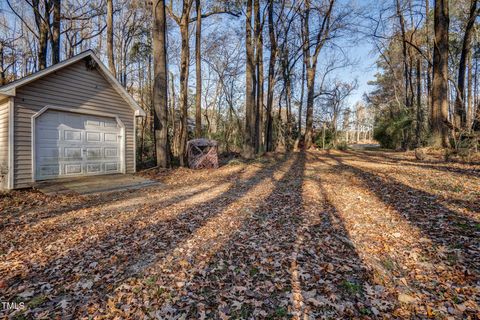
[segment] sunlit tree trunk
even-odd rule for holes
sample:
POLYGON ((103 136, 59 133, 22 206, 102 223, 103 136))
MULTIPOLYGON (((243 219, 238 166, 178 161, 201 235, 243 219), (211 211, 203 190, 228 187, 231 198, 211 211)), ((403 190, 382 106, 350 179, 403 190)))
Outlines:
POLYGON ((52 50, 52 64, 56 64, 56 63, 60 62, 60 45, 61 23, 61 0, 52 0, 53 8, 52 34, 52 40, 51 44, 52 50))
POLYGON ((255 93, 256 82, 255 71, 255 64, 254 49, 252 35, 252 0, 247 0, 246 19, 246 78, 245 112, 246 118, 244 146, 244 156, 247 158, 253 158, 255 153, 255 124, 256 120, 255 93))
POLYGON ((201 9, 201 0, 196 0, 196 9, 197 13, 196 28, 195 46, 196 72, 196 83, 195 118, 195 134, 196 138, 200 138, 202 134, 202 122, 201 105, 202 87, 201 54, 201 28, 202 24, 201 9))
POLYGON ((465 96, 465 80, 467 64, 468 57, 471 51, 472 40, 475 22, 476 18, 478 15, 477 4, 477 0, 471 0, 470 6, 469 17, 466 24, 465 31, 463 39, 459 65, 458 72, 458 78, 457 87, 458 91, 456 96, 455 107, 455 120, 454 122, 457 129, 462 129, 466 127, 467 114, 465 96))
POLYGON ((448 34, 449 26, 449 5, 448 0, 435 0, 435 7, 434 18, 435 40, 433 59, 433 76, 432 99, 432 119, 431 123, 432 139, 432 146, 438 146, 448 147, 449 143, 448 138, 448 129, 446 124, 448 121, 448 70, 449 38, 448 34))
POLYGON ((115 77, 116 75, 116 70, 114 60, 113 36, 113 0, 107 0, 107 56, 109 68, 115 77))
POLYGON ((304 148, 309 149, 313 143, 313 108, 315 93, 315 79, 318 57, 329 34, 330 28, 330 19, 334 4, 335 4, 335 0, 330 0, 328 6, 328 10, 325 12, 321 26, 316 35, 317 42, 311 46, 309 22, 310 4, 310 0, 305 0, 305 12, 302 31, 303 37, 303 43, 304 61, 306 69, 307 85, 307 102, 306 109, 307 107, 304 148), (313 54, 310 53, 311 47, 314 48, 313 54))
POLYGON ((169 154, 168 131, 168 105, 167 94, 168 90, 166 54, 166 24, 165 5, 164 0, 156 0, 154 4, 153 48, 154 64, 154 86, 153 91, 154 119, 155 143, 157 166, 165 168, 169 166, 169 154))
POLYGON ((256 55, 255 59, 257 80, 256 86, 255 121, 255 152, 257 153, 263 149, 262 130, 263 116, 263 105, 264 93, 263 87, 264 81, 263 58, 263 24, 261 20, 260 5, 260 0, 254 0, 255 21, 256 55))
POLYGON ((467 121, 466 126, 468 130, 470 130, 472 126, 474 112, 474 109, 473 85, 472 58, 472 50, 470 50, 467 60, 467 79, 468 87, 467 92, 468 96, 467 105, 468 109, 467 116, 467 121))
POLYGON ((49 30, 49 25, 50 5, 50 1, 46 1, 44 4, 44 16, 42 16, 40 4, 40 0, 32 0, 32 7, 34 12, 34 16, 35 22, 38 32, 38 48, 37 53, 38 65, 38 69, 41 70, 47 67, 47 53, 49 30))
POLYGON ((422 104, 422 69, 421 67, 422 63, 419 57, 417 60, 416 71, 417 92, 416 97, 417 98, 416 105, 416 145, 417 147, 421 146, 422 140, 422 136, 424 121, 424 112, 422 104))
POLYGON ((189 40, 189 32, 188 28, 189 24, 189 16, 190 6, 187 2, 189 1, 184 1, 182 16, 180 22, 181 44, 181 52, 180 81, 180 131, 179 152, 180 166, 186 166, 186 146, 188 138, 188 126, 187 128, 188 120, 188 88, 189 66, 190 55, 189 40))
POLYGON ((275 68, 277 52, 277 42, 274 28, 273 19, 273 6, 274 0, 269 0, 268 7, 268 24, 270 44, 270 52, 268 72, 268 83, 267 92, 265 133, 266 147, 266 151, 273 151, 273 119, 272 115, 273 103, 273 92, 275 85, 275 68))

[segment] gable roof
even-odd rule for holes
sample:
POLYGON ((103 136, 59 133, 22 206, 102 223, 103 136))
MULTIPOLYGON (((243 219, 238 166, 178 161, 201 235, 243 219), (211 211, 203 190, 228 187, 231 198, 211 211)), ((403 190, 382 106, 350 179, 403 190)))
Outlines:
POLYGON ((16 89, 52 73, 75 63, 89 57, 94 60, 98 67, 97 69, 102 75, 112 86, 117 92, 129 105, 135 112, 135 116, 147 116, 143 109, 139 106, 126 90, 118 81, 96 55, 92 50, 87 50, 73 57, 46 68, 42 70, 22 78, 0 87, 0 97, 12 97, 16 95, 16 89))

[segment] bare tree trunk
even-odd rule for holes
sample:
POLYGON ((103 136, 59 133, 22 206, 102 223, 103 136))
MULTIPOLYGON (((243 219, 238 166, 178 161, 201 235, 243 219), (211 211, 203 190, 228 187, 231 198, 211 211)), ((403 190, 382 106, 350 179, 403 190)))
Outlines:
POLYGON ((170 74, 170 94, 171 92, 170 98, 171 118, 173 137, 172 141, 173 145, 173 152, 175 156, 178 156, 178 138, 179 136, 177 124, 177 117, 175 105, 176 96, 175 92, 174 79, 174 75, 171 71, 170 74))
MULTIPOLYGON (((113 0, 107 0, 107 55, 109 68, 112 73, 116 78, 116 70, 114 61, 113 36, 113 0)), ((160 4, 158 3, 160 2, 156 1, 156 5, 160 4)))
POLYGON ((255 104, 255 88, 256 86, 254 49, 252 41, 252 0, 247 0, 246 21, 246 74, 246 91, 245 104, 246 124, 245 129, 244 152, 244 156, 247 158, 253 158, 255 153, 255 123, 256 119, 255 104))
POLYGON ((309 22, 310 0, 305 0, 305 13, 304 22, 302 30, 303 36, 303 43, 304 61, 307 73, 307 111, 306 118, 305 137, 304 148, 309 149, 313 143, 313 108, 315 92, 315 77, 318 57, 329 34, 330 28, 330 19, 334 4, 335 4, 335 0, 330 0, 327 12, 325 12, 321 26, 321 27, 316 36, 317 40, 314 47, 314 52, 311 56, 310 49, 310 37, 309 22))
POLYGON ((157 165, 164 168, 169 167, 169 154, 168 131, 168 102, 167 93, 168 89, 167 76, 166 49, 166 25, 165 4, 164 0, 156 0, 154 8, 153 52, 154 60, 154 77, 153 102, 155 111, 154 116, 155 145, 157 165))
POLYGON ((465 77, 468 55, 470 54, 475 21, 478 14, 477 7, 477 0, 471 0, 469 16, 465 29, 465 33, 463 39, 462 47, 458 71, 458 81, 457 85, 458 91, 456 96, 455 107, 455 119, 454 123, 457 129, 462 129, 466 127, 466 115, 465 90, 465 77))
POLYGON ((472 59, 472 50, 470 50, 470 51, 467 58, 467 77, 468 87, 467 92, 468 96, 467 105, 468 108, 466 126, 469 131, 470 130, 472 125, 473 117, 474 113, 473 112, 474 107, 473 100, 473 88, 472 59))
POLYGON ((314 93, 315 75, 315 71, 311 63, 310 52, 310 42, 309 21, 310 1, 306 0, 305 4, 306 8, 305 13, 304 22, 302 30, 303 36, 303 44, 304 62, 307 74, 307 106, 306 122, 304 142, 304 148, 308 149, 312 146, 313 130, 313 111, 314 93))
POLYGON ((286 108, 286 133, 284 136, 285 141, 284 142, 287 151, 291 151, 293 145, 291 140, 292 134, 291 102, 292 96, 292 87, 291 85, 290 74, 288 56, 289 55, 288 48, 286 48, 282 51, 284 52, 284 56, 282 60, 283 67, 282 68, 282 72, 284 80, 284 85, 286 108))
POLYGON ((405 27, 405 22, 403 14, 401 10, 400 0, 396 0, 396 6, 397 16, 399 20, 400 25, 400 29, 402 37, 402 54, 404 69, 405 93, 404 91, 405 99, 405 107, 411 107, 411 101, 409 93, 410 83, 410 70, 408 62, 407 43, 405 27))
POLYGON ((180 80, 180 118, 181 122, 180 127, 179 156, 181 166, 186 166, 186 146, 188 138, 188 130, 187 126, 188 114, 188 88, 189 66, 190 55, 189 40, 189 32, 188 28, 189 24, 189 12, 190 10, 187 1, 184 1, 182 17, 180 22, 181 42, 181 57, 180 80))
POLYGON ((48 44, 49 20, 45 19, 49 19, 50 7, 50 2, 46 0, 44 8, 45 17, 42 17, 40 5, 39 0, 32 0, 32 5, 34 13, 35 23, 37 27, 38 33, 38 50, 37 54, 38 62, 38 69, 41 70, 47 67, 47 50, 48 44))
POLYGON ((264 96, 263 89, 264 76, 263 65, 263 24, 261 20, 260 9, 260 4, 259 0, 254 0, 255 22, 256 55, 255 61, 257 78, 256 103, 255 114, 256 112, 255 123, 255 152, 259 154, 259 151, 263 149, 262 135, 263 109, 263 100, 264 96))
POLYGON ((301 91, 301 94, 298 112, 298 133, 300 137, 302 133, 302 113, 304 101, 305 75, 305 64, 303 64, 302 69, 301 91))
POLYGON ((2 42, 0 42, 0 86, 2 86, 6 84, 6 74, 4 64, 5 64, 4 59, 4 46, 2 42))
POLYGON ((448 134, 448 129, 446 125, 448 121, 448 68, 449 40, 448 32, 449 28, 449 7, 448 0, 435 0, 434 22, 435 32, 435 40, 433 62, 432 113, 432 142, 433 146, 438 146, 449 147, 448 134))
POLYGON ((314 96, 315 74, 315 70, 311 68, 308 68, 307 77, 307 106, 305 140, 304 145, 307 150, 312 146, 313 140, 312 142, 313 136, 313 110, 314 96))
POLYGON ((202 23, 201 10, 201 0, 196 0, 196 10, 197 12, 196 29, 195 55, 196 61, 196 84, 195 117, 195 137, 200 138, 202 134, 202 125, 201 102, 202 87, 201 60, 201 27, 202 23))
POLYGON ((267 101, 266 112, 266 130, 265 134, 266 146, 266 151, 273 151, 273 119, 272 115, 273 103, 273 92, 275 85, 275 67, 277 52, 277 44, 274 27, 273 20, 273 6, 274 0, 269 0, 268 7, 268 23, 270 43, 270 53, 268 75, 267 101))
POLYGON ((417 92, 417 100, 416 105, 417 103, 416 122, 416 145, 417 147, 421 146, 422 138, 422 134, 424 121, 423 112, 423 107, 421 102, 422 88, 422 81, 421 77, 422 73, 421 66, 421 61, 419 57, 417 60, 416 70, 417 92))
POLYGON ((52 48, 52 64, 56 64, 56 63, 60 62, 60 45, 61 23, 61 0, 52 0, 53 8, 52 34, 52 40, 51 44, 52 48))
POLYGON ((427 57, 428 61, 427 62, 427 110, 431 115, 432 111, 432 72, 431 55, 432 49, 430 33, 430 11, 429 0, 426 0, 426 9, 425 14, 426 20, 425 25, 426 31, 427 57))

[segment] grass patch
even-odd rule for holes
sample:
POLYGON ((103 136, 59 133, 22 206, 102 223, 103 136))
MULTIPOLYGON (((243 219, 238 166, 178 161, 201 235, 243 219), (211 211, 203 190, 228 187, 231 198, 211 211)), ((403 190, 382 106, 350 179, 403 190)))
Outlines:
POLYGON ((365 307, 361 307, 359 310, 360 314, 367 316, 372 314, 371 310, 365 307))
POLYGON ((388 258, 382 259, 381 263, 386 270, 391 272, 395 270, 395 263, 391 258, 387 257, 388 258))
POLYGON ((259 157, 254 160, 254 162, 264 164, 268 164, 273 162, 272 159, 263 157, 259 157))
POLYGON ((355 294, 360 293, 362 288, 361 285, 358 284, 347 280, 343 280, 341 284, 342 288, 350 294, 354 295, 355 294))
POLYGON ((249 272, 249 275, 252 277, 256 276, 259 273, 259 269, 255 267, 252 267, 249 272))
POLYGON ((44 303, 47 299, 46 296, 42 295, 37 295, 28 302, 27 305, 29 308, 33 308, 32 309, 37 307, 44 303))
POLYGON ((149 277, 145 280, 145 284, 148 286, 154 286, 156 283, 158 279, 156 278, 158 277, 152 276, 150 277, 149 277))
POLYGON ((457 227, 463 230, 467 230, 469 229, 469 225, 466 223, 459 223, 461 222, 457 223, 457 227))
POLYGON ((275 310, 275 315, 276 317, 285 318, 287 316, 288 312, 287 308, 285 307, 280 307, 275 310))
POLYGON ((228 161, 227 165, 230 166, 236 166, 243 165, 244 163, 244 162, 238 159, 233 159, 229 161, 228 161))
POLYGON ((232 312, 231 318, 234 319, 250 319, 252 315, 253 311, 253 310, 250 305, 244 304, 243 304, 239 310, 232 312))
POLYGON ((448 254, 447 257, 447 261, 452 265, 456 264, 458 260, 458 256, 455 254, 448 254))

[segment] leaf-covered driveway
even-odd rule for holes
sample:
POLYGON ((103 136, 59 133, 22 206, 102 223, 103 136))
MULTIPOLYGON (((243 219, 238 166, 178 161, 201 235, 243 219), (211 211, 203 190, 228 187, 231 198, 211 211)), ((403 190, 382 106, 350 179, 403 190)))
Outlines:
POLYGON ((0 199, 0 301, 22 303, 24 308, 1 308, 0 315, 22 318, 97 318, 140 319, 147 318, 214 319, 423 318, 479 319, 480 280, 480 172, 473 166, 416 162, 402 154, 363 152, 332 152, 270 156, 249 164, 228 165, 214 171, 175 170, 159 176, 166 186, 100 196, 78 197, 70 195, 48 197, 32 191, 18 191, 0 199))

